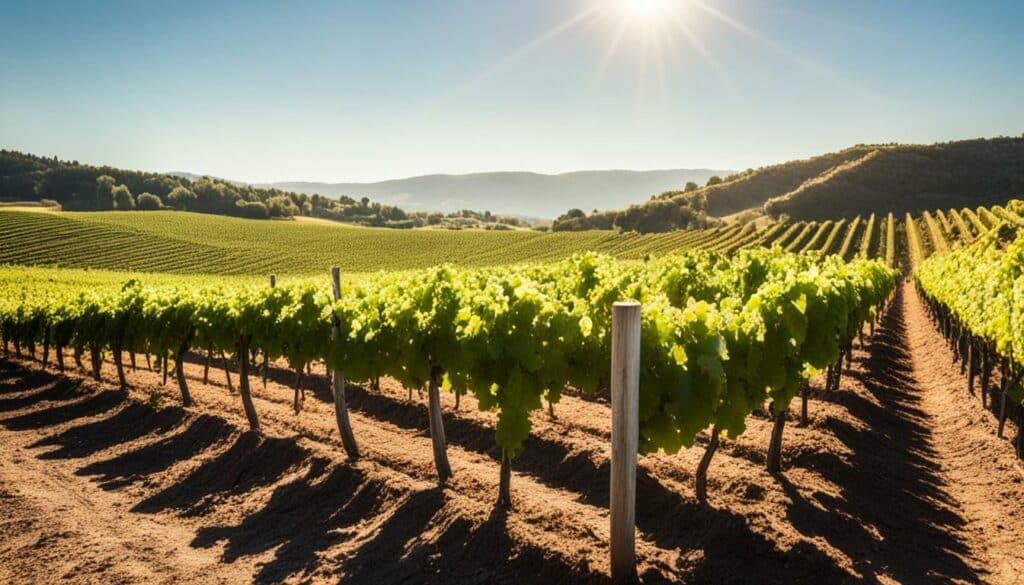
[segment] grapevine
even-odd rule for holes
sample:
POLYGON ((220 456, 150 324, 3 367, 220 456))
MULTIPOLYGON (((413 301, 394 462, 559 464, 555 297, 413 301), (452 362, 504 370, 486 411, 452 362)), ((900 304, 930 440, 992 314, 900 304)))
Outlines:
MULTIPOLYGON (((511 465, 530 435, 531 413, 557 401, 566 386, 593 392, 603 387, 610 367, 611 305, 628 298, 642 303, 640 450, 674 452, 694 444, 696 435, 709 428, 735 438, 744 431, 748 415, 768 403, 779 421, 809 374, 835 364, 865 323, 870 321, 895 287, 895 274, 880 262, 858 258, 848 263, 835 256, 801 255, 760 248, 724 255, 704 250, 639 261, 621 261, 590 252, 555 263, 472 269, 444 265, 420 271, 380 273, 374 277, 344 282, 336 302, 322 279, 296 279, 272 288, 252 282, 201 283, 185 278, 149 284, 138 278, 122 283, 113 281, 84 293, 77 283, 61 283, 29 269, 0 268, 0 332, 16 349, 42 343, 55 346, 59 357, 67 347, 90 352, 96 376, 105 351, 118 363, 124 351, 174 356, 183 403, 192 403, 180 366, 185 353, 192 345, 235 355, 240 367, 240 395, 252 431, 260 428, 248 381, 254 349, 271 359, 284 358, 296 372, 314 360, 354 381, 389 376, 409 388, 429 388, 436 465, 441 483, 450 476, 441 425, 439 391, 473 392, 481 409, 497 412, 495 439, 502 453, 500 503, 511 505, 508 483, 511 465)), ((778 445, 774 440, 768 464, 777 466, 778 445)))

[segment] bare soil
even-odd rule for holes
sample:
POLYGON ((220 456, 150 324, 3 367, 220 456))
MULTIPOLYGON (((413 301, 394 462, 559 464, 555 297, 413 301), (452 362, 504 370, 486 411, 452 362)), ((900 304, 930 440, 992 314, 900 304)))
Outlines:
MULTIPOLYGON (((142 369, 128 372, 132 389, 125 394, 76 372, 59 375, 27 360, 0 360, 0 583, 145 583, 507 583, 608 582, 609 408, 604 398, 567 394, 555 408, 556 420, 537 412, 525 451, 513 462, 512 511, 496 509, 499 462, 493 439, 494 414, 478 411, 473 397, 465 397, 456 412, 452 395, 442 397, 453 478, 441 489, 435 482, 425 396, 383 379, 380 391, 351 385, 352 424, 363 455, 356 463, 345 458, 336 430, 327 378, 315 371, 300 415, 292 411, 294 373, 273 367, 265 389, 257 376, 251 378, 264 435, 247 434, 240 398, 228 390, 223 370, 211 370, 210 384, 202 384, 202 359, 195 357, 185 368, 196 406, 183 410, 173 379, 164 387, 159 374, 142 369)), ((724 440, 710 468, 708 505, 696 503, 692 478, 707 438, 676 455, 641 456, 638 474, 638 568, 643 583, 921 583, 944 582, 1013 584, 1024 583, 1024 470, 1012 451, 1017 429, 1009 423, 1006 438, 996 439, 994 418, 966 388, 966 382, 910 286, 899 290, 874 337, 855 351, 854 365, 837 393, 812 392, 809 425, 798 427, 799 400, 794 402, 784 438, 783 474, 773 478, 763 468, 772 423, 762 414, 751 417, 747 432, 735 440, 724 440)), ((106 364, 103 379, 116 380, 112 365, 106 364)))

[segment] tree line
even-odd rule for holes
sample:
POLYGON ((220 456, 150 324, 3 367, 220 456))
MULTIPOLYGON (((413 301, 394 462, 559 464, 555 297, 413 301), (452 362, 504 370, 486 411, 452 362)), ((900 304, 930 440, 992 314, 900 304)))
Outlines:
MULTIPOLYGON (((702 229, 716 225, 720 222, 708 215, 708 200, 700 186, 691 181, 687 183, 682 191, 671 191, 653 196, 647 202, 630 206, 622 210, 602 211, 595 210, 589 215, 579 209, 572 209, 557 218, 552 225, 552 231, 608 230, 633 231, 644 233, 664 232, 679 229, 702 229)), ((711 176, 705 186, 712 186, 722 183, 723 179, 717 176, 711 176)))
POLYGON ((345 195, 337 198, 254 186, 208 177, 193 180, 180 176, 122 169, 108 166, 96 166, 7 150, 0 150, 0 201, 50 201, 72 211, 147 210, 170 209, 257 219, 286 218, 306 216, 379 227, 406 228, 433 226, 458 229, 472 227, 507 229, 525 226, 524 222, 517 218, 467 210, 450 213, 430 212, 409 213, 399 207, 373 202, 367 197, 356 199, 345 195))

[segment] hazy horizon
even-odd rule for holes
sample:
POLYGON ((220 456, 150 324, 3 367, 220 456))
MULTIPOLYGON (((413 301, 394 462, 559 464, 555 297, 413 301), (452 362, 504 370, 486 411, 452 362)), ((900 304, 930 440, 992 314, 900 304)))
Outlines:
POLYGON ((915 0, 900 3, 737 0, 526 0, 514 3, 433 0, 411 3, 347 3, 191 2, 146 6, 120 2, 45 4, 5 1, 0 44, 0 147, 117 167, 207 174, 250 183, 294 182, 363 183, 427 175, 517 171, 550 174, 588 170, 743 169, 808 157, 859 143, 926 143, 1024 132, 1024 69, 1019 66, 1024 40, 1016 28, 1024 18, 1024 5, 1004 0, 976 4, 915 0))

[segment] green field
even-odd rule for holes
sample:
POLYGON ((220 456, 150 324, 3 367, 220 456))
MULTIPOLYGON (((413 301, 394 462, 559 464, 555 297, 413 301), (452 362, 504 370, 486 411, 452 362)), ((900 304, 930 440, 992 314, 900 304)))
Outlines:
POLYGON ((918 235, 921 258, 973 240, 1002 221, 1022 225, 1019 201, 1003 207, 937 211, 912 219, 916 229, 907 231, 908 217, 870 216, 838 221, 777 223, 758 228, 753 224, 736 224, 719 228, 651 234, 608 231, 564 232, 453 230, 404 230, 358 227, 332 222, 295 220, 265 221, 172 211, 146 212, 41 212, 34 210, 0 208, 0 264, 99 269, 124 272, 230 275, 319 274, 335 264, 348 274, 425 268, 443 263, 474 267, 516 263, 557 261, 578 252, 596 251, 627 260, 697 248, 729 252, 745 247, 777 245, 790 252, 819 252, 849 259, 855 256, 885 257, 895 265, 909 248, 906 238, 918 235), (886 250, 889 232, 898 233, 891 250, 886 250))
POLYGON ((563 259, 577 252, 593 250, 624 258, 640 258, 649 253, 665 253, 686 248, 701 232, 679 232, 645 235, 604 231, 571 232, 399 230, 356 227, 339 224, 299 221, 262 221, 180 212, 80 212, 44 213, 0 210, 0 263, 130 271, 221 274, 316 274, 335 264, 348 272, 423 268, 442 263, 477 266, 563 259))

